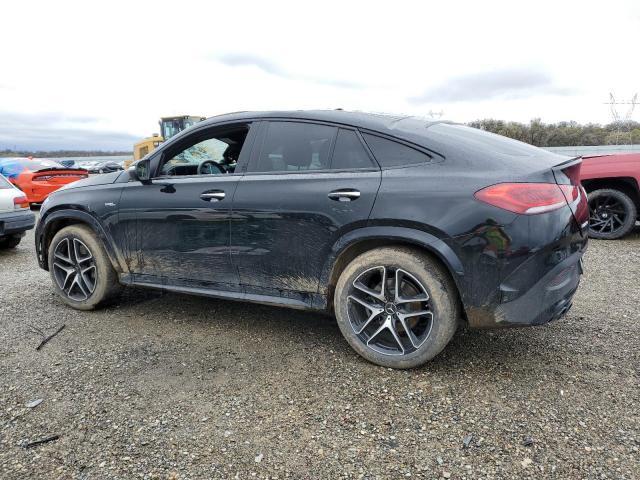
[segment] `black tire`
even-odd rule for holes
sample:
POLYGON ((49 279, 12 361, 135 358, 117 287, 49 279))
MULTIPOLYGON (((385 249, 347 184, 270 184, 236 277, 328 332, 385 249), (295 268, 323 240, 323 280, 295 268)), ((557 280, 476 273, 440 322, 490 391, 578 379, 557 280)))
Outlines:
POLYGON ((417 367, 432 359, 443 350, 455 333, 460 316, 460 308, 456 287, 448 273, 440 264, 428 256, 406 247, 385 247, 366 252, 355 258, 343 271, 337 283, 334 298, 334 311, 342 334, 355 351, 371 362, 381 366, 402 369, 417 367), (374 312, 363 305, 362 301, 384 311, 372 320, 374 312), (368 295, 361 289, 363 285, 380 298, 368 295), (428 298, 424 300, 408 302, 408 298, 428 298), (383 291, 381 286, 383 275, 387 286, 383 291), (396 284, 400 285, 399 300, 396 292, 396 284), (386 322, 393 326, 393 330, 382 325, 386 322), (400 315, 413 318, 401 320, 400 315), (408 325, 409 334, 403 326, 408 325), (418 312, 426 312, 422 317, 418 312))
POLYGON ((635 225, 637 217, 637 211, 636 206, 632 198, 624 192, 616 189, 599 189, 588 194, 588 198, 590 214, 589 237, 597 239, 606 239, 611 240, 620 238, 631 232, 635 225))
POLYGON ((17 247, 21 241, 22 237, 22 235, 10 235, 12 236, 5 237, 0 239, 0 249, 11 249, 17 247))
POLYGON ((118 296, 123 287, 119 284, 117 275, 106 252, 102 243, 88 226, 80 225, 73 225, 64 228, 57 232, 50 244, 48 254, 48 260, 49 270, 55 291, 66 304, 78 310, 91 310, 103 306, 118 296), (93 269, 81 275, 79 273, 88 269, 89 263, 81 262, 93 262, 93 269), (77 263, 78 257, 85 258, 77 263), (69 270, 74 277, 69 278, 69 270))

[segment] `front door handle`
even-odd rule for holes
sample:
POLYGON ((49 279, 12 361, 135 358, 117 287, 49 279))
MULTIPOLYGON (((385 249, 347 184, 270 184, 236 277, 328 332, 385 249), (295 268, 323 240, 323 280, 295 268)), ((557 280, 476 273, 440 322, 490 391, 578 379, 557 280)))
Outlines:
POLYGON ((359 198, 361 194, 360 190, 352 189, 338 189, 340 190, 335 190, 329 193, 328 196, 330 199, 343 202, 353 201, 359 198))
POLYGON ((205 201, 220 201, 224 199, 225 197, 225 192, 221 190, 210 190, 212 191, 207 191, 202 193, 200 196, 201 199, 205 201))

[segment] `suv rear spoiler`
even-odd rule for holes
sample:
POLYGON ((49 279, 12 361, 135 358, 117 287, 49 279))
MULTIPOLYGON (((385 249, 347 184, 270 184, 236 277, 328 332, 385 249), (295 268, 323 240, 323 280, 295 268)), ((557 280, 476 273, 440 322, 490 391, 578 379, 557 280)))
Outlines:
POLYGON ((589 221, 589 210, 586 192, 581 184, 580 169, 582 162, 582 156, 578 156, 570 159, 551 168, 557 185, 570 185, 574 187, 572 194, 570 195, 564 190, 563 190, 567 203, 571 209, 574 217, 582 232, 588 229, 589 221))

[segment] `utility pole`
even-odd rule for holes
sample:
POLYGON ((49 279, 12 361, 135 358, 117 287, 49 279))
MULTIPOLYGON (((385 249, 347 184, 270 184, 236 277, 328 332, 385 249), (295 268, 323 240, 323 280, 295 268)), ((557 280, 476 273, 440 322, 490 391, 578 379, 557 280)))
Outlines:
POLYGON ((627 101, 617 101, 612 91, 610 94, 610 101, 604 103, 610 106, 610 111, 612 119, 616 129, 616 145, 618 145, 620 136, 623 132, 623 127, 627 127, 630 139, 630 144, 633 144, 631 124, 632 116, 638 101, 638 93, 635 93, 631 99, 627 101), (623 105, 628 106, 627 111, 622 118, 617 108, 623 105))

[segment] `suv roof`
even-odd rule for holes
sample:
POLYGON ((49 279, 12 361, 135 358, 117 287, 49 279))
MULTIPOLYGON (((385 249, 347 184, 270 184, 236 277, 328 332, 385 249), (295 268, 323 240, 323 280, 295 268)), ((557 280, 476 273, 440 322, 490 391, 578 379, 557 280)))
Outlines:
MULTIPOLYGON (((455 156, 461 163, 468 163, 478 159, 500 159, 515 173, 520 170, 528 171, 533 156, 539 161, 541 169, 557 164, 568 157, 561 156, 518 141, 449 121, 435 121, 415 116, 360 112, 337 110, 293 110, 291 111, 251 111, 235 112, 211 117, 198 124, 199 127, 253 119, 277 119, 318 121, 345 125, 385 134, 423 148, 441 157, 455 156)), ((171 140, 182 136, 186 129, 171 140)))
POLYGON ((210 117, 202 123, 207 124, 214 124, 223 121, 230 121, 254 118, 285 118, 307 120, 313 120, 340 123, 362 128, 369 128, 375 130, 386 130, 393 131, 398 124, 410 120, 414 123, 419 122, 425 129, 436 123, 444 123, 440 121, 433 121, 414 116, 404 115, 398 115, 379 113, 359 112, 339 110, 293 110, 289 111, 246 111, 230 113, 210 117))

